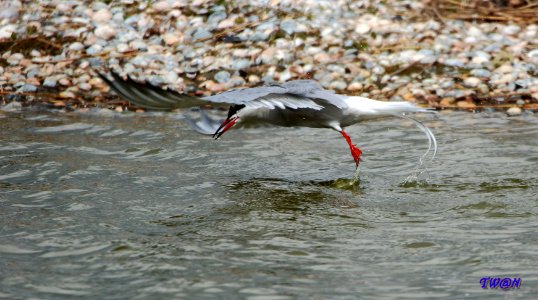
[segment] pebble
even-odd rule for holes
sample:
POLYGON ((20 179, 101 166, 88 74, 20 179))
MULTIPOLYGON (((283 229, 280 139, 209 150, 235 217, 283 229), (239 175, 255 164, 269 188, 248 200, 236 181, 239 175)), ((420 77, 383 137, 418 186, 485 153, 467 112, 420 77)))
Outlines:
POLYGON ((360 22, 355 28, 355 32, 362 35, 368 33, 371 29, 370 25, 369 24, 360 22))
POLYGON ((162 35, 163 40, 165 43, 165 44, 169 46, 177 44, 183 41, 183 37, 180 33, 176 32, 169 32, 162 35))
POLYGON ((492 73, 489 71, 485 69, 472 69, 470 73, 472 76, 479 77, 489 78, 490 77, 492 73))
POLYGON ((71 85, 71 81, 67 78, 62 78, 59 80, 59 84, 64 86, 68 86, 71 85))
POLYGON ((453 105, 455 101, 456 100, 452 97, 446 97, 444 98, 440 101, 441 108, 442 107, 449 107, 453 105))
POLYGON ((516 106, 512 107, 511 107, 505 112, 510 116, 514 116, 521 115, 522 113, 522 109, 516 106))
POLYGON ((495 73, 501 74, 510 73, 513 71, 513 67, 512 66, 508 64, 505 64, 499 67, 495 70, 495 73))
POLYGON ((92 89, 92 88, 91 84, 84 82, 79 84, 79 88, 82 90, 88 91, 92 89))
POLYGON ((225 83, 229 81, 231 76, 229 72, 225 71, 221 71, 217 73, 216 73, 214 77, 215 80, 219 83, 225 83))
POLYGON ((0 27, 0 39, 9 39, 17 30, 17 26, 12 24, 8 24, 10 25, 7 25, 0 27))
POLYGON ((75 43, 70 44, 68 48, 71 51, 80 51, 84 49, 84 45, 82 43, 78 42, 73 42, 75 43))
POLYGON ((260 77, 256 75, 252 74, 248 76, 248 82, 251 83, 256 84, 260 82, 260 77))
POLYGON ((35 85, 29 84, 23 84, 17 91, 17 92, 21 93, 28 93, 37 92, 37 87, 35 85))
POLYGON ((11 112, 20 111, 22 110, 22 104, 19 102, 17 101, 13 101, 1 107, 2 110, 7 112, 11 112))
POLYGON ((105 23, 112 19, 112 15, 110 11, 106 8, 103 8, 93 14, 92 19, 94 22, 99 23, 105 23))
POLYGON ((159 0, 147 2, 120 0, 111 6, 105 1, 54 1, 56 8, 42 7, 39 2, 27 2, 9 1, 15 10, 0 13, 0 39, 9 39, 14 33, 19 39, 36 34, 69 38, 54 55, 45 49, 34 49, 29 52, 7 50, 1 53, 0 85, 15 90, 33 90, 41 85, 48 88, 67 88, 64 95, 74 98, 78 90, 89 97, 109 88, 97 77, 91 77, 91 69, 107 66, 123 74, 128 73, 141 80, 191 91, 201 86, 212 93, 239 86, 290 80, 307 74, 320 82, 324 87, 380 98, 397 88, 395 97, 407 100, 426 99, 461 108, 473 108, 471 102, 454 100, 476 95, 487 96, 515 91, 532 94, 531 104, 538 100, 538 50, 533 46, 538 35, 538 26, 447 20, 444 24, 431 20, 416 22, 409 20, 404 26, 396 16, 405 15, 408 6, 419 11, 425 4, 409 0, 389 9, 379 0, 369 1, 368 5, 353 3, 343 8, 339 2, 319 1, 301 1, 301 8, 316 18, 287 15, 291 1, 271 0, 271 7, 282 13, 274 14, 272 10, 262 12, 249 0, 238 0, 221 5, 209 0, 159 0), (438 68, 424 67, 436 63, 447 66, 446 72, 437 72, 438 68), (91 56, 76 63, 64 61, 84 54, 91 56), (251 23, 256 25, 236 31, 227 29, 251 23), (132 50, 138 50, 136 56, 125 55, 132 50), (186 86, 182 79, 193 79, 186 86), (460 85, 453 78, 464 78, 460 85), (106 59, 97 55, 107 53, 106 59), (422 69, 418 73, 414 64, 422 69), (29 28, 37 33, 27 33, 29 28))
POLYGON ((115 29, 109 25, 100 25, 100 26, 96 28, 94 32, 96 37, 105 40, 109 40, 111 39, 117 34, 115 29))
POLYGON ((346 82, 339 80, 338 81, 334 81, 329 85, 330 89, 337 90, 345 90, 347 86, 346 82))
POLYGON ((478 86, 481 82, 481 80, 479 78, 475 77, 467 77, 469 78, 465 78, 463 83, 465 86, 473 88, 478 86))
POLYGON ((359 82, 352 82, 347 88, 348 91, 353 92, 358 92, 362 90, 363 88, 363 84, 359 82))
POLYGON ((56 87, 57 83, 57 80, 55 76, 51 76, 53 77, 48 77, 44 79, 43 86, 48 87, 52 87, 50 88, 56 87))
POLYGON ((168 11, 171 7, 168 1, 159 1, 155 3, 152 6, 153 9, 158 12, 164 12, 168 11))
POLYGON ((467 109, 475 109, 476 107, 476 105, 474 103, 466 101, 458 101, 456 104, 458 108, 467 109))

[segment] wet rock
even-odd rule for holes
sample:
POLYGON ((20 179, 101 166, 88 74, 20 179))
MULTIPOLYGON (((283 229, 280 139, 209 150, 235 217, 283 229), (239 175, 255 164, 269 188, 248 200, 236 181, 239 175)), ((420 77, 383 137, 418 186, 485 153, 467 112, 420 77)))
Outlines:
POLYGON ((511 107, 505 112, 510 116, 514 116, 521 115, 522 113, 522 109, 516 106, 512 107, 511 107))
POLYGON ((16 101, 13 101, 2 107, 0 108, 4 111, 10 112, 21 111, 22 109, 22 105, 21 103, 16 101))

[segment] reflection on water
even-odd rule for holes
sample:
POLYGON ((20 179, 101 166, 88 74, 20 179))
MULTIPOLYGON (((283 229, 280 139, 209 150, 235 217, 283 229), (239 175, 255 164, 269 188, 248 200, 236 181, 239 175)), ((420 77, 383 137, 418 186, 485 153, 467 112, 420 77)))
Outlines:
POLYGON ((247 298, 258 299, 332 298, 480 298, 498 294, 513 298, 528 298, 538 293, 537 174, 538 119, 530 114, 510 119, 502 114, 441 113, 437 119, 422 119, 436 133, 439 143, 438 157, 416 181, 406 181, 427 146, 422 133, 409 121, 386 119, 348 128, 364 151, 359 182, 352 179, 355 168, 345 141, 333 131, 310 129, 252 129, 230 132, 218 142, 185 129, 177 114, 97 114, 28 112, 1 114, 0 155, 0 298, 247 298), (522 277, 522 288, 505 293, 482 290, 478 281, 485 276, 522 277))

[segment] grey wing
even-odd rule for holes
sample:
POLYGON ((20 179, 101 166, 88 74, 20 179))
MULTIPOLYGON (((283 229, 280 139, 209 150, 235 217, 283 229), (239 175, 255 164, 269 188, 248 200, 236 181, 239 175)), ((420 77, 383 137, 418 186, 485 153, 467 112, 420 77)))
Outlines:
POLYGON ((339 108, 345 108, 347 105, 340 96, 322 88, 317 82, 310 80, 295 80, 280 84, 276 84, 260 87, 232 90, 204 98, 213 101, 247 105, 247 107, 257 108, 264 107, 272 109, 276 107, 297 109, 298 108, 309 108, 318 110, 328 103, 339 108))
POLYGON ((347 106, 340 96, 322 88, 317 82, 309 80, 301 80, 291 81, 281 84, 250 88, 234 89, 216 95, 205 97, 197 97, 179 93, 171 90, 165 90, 159 87, 147 84, 137 82, 129 78, 125 79, 112 72, 113 81, 109 79, 104 75, 99 73, 99 75, 118 95, 135 104, 141 107, 157 110, 167 110, 179 108, 185 108, 207 104, 209 102, 215 105, 224 104, 228 105, 241 104, 249 106, 273 108, 278 107, 282 108, 286 107, 294 109, 299 108, 310 108, 320 110, 326 102, 340 108, 344 108, 347 106))
POLYGON ((348 107, 342 96, 336 94, 332 91, 324 89, 320 84, 315 81, 309 80, 297 80, 284 83, 283 86, 287 89, 289 93, 315 100, 322 105, 328 103, 332 105, 342 109, 348 107))
MULTIPOLYGON (((186 108, 208 104, 208 102, 216 102, 211 100, 179 93, 171 90, 165 90, 159 87, 147 84, 137 82, 129 78, 124 79, 117 74, 112 72, 113 81, 111 80, 101 73, 99 75, 111 88, 116 93, 123 98, 141 107, 154 110, 168 110, 180 108, 186 108)), ((219 103, 228 106, 227 103, 219 103)))

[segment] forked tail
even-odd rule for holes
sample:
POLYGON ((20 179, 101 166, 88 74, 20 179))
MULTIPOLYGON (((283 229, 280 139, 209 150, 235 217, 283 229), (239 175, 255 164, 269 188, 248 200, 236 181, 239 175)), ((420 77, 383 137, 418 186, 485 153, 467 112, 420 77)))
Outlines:
POLYGON ((426 152, 421 156, 420 160, 420 164, 422 165, 424 161, 432 150, 433 147, 433 152, 431 156, 430 161, 433 161, 436 155, 438 147, 437 146, 437 142, 435 136, 431 130, 425 125, 421 122, 411 117, 405 115, 395 114, 395 116, 396 116, 407 119, 413 121, 418 128, 423 132, 424 132, 428 139, 428 148, 426 152))

